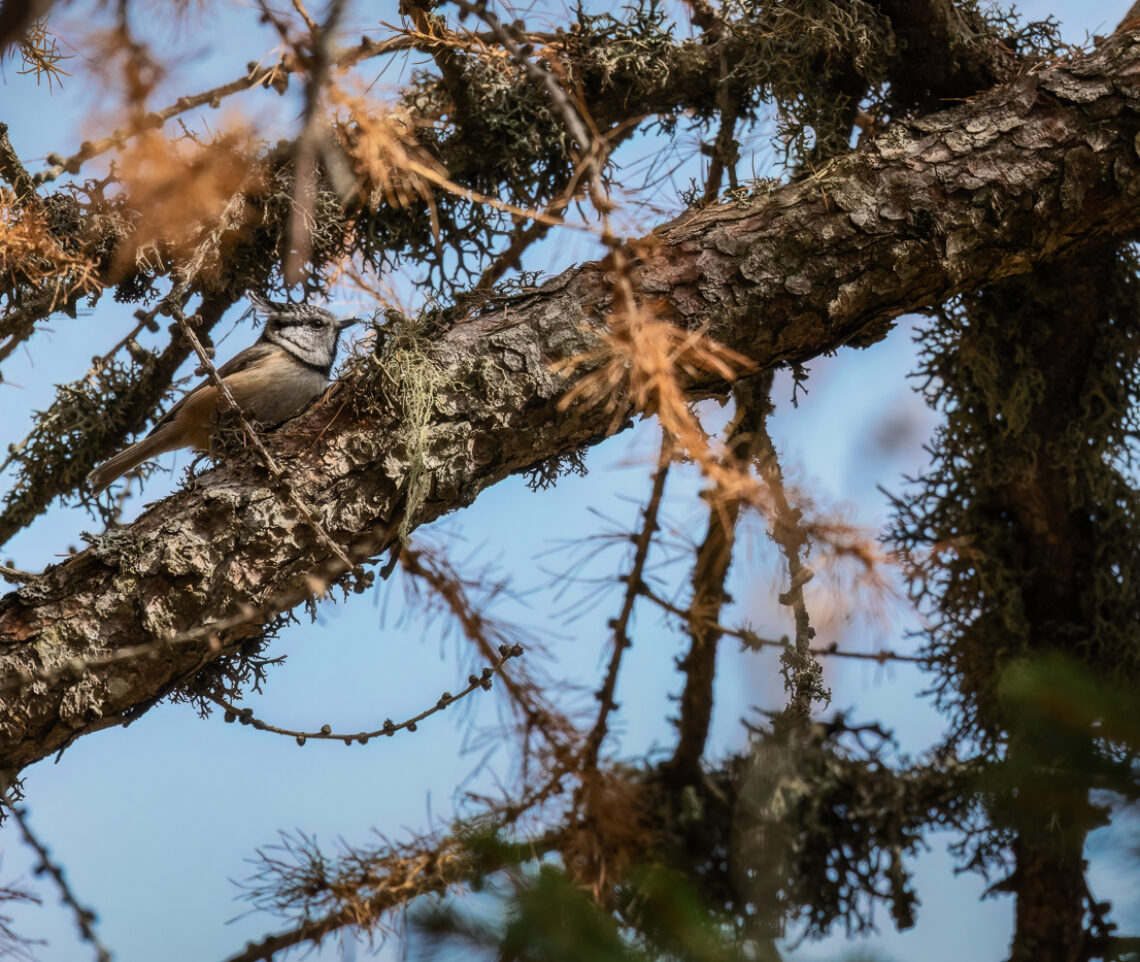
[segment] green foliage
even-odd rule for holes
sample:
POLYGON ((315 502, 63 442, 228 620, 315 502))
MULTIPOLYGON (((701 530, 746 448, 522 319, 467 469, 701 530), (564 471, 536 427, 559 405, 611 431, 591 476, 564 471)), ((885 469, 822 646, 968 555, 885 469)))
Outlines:
POLYGON ((689 962, 728 962, 750 958, 733 924, 709 911, 689 879, 659 867, 637 868, 616 890, 612 907, 603 906, 553 862, 543 862, 535 867, 519 868, 485 878, 475 911, 450 900, 412 911, 412 958, 432 959, 452 957, 451 952, 478 953, 484 957, 547 962, 651 962, 655 960, 683 960, 689 962))
POLYGON ((991 816, 997 824, 1012 827, 1023 833, 1058 834, 1062 823, 1081 828, 1108 823, 1107 804, 1090 802, 1090 789, 1135 803, 1140 797, 1140 699, 1135 690, 1110 683, 1073 658, 1056 653, 1013 662, 1003 674, 999 688, 1006 716, 1010 719, 1011 741, 1017 748, 987 774, 983 784, 991 800, 991 816), (1059 811, 1068 816, 1062 821, 1054 816, 1059 811))

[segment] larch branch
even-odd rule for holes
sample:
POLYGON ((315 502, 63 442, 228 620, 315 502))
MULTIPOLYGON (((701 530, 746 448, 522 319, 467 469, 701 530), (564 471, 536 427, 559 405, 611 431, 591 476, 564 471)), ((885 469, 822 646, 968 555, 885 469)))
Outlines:
MULTIPOLYGON (((1140 91, 1130 78, 1140 71, 1140 37, 1130 32, 1116 35, 1093 53, 1024 77, 962 105, 906 124, 793 184, 684 215, 627 249, 630 283, 642 307, 747 355, 762 369, 881 339, 896 319, 1105 238, 1132 238, 1140 226, 1140 91)), ((342 566, 308 524, 267 489, 261 466, 232 459, 123 528, 94 538, 89 548, 0 599, 0 679, 41 671, 218 623, 217 651, 230 650, 260 631, 258 598, 298 603, 314 594, 311 577, 342 566)), ((615 396, 612 405, 559 403, 574 383, 551 365, 599 349, 613 305, 612 262, 581 264, 531 291, 468 305, 430 345, 442 381, 431 423, 433 472, 418 524, 471 503, 480 491, 510 474, 598 441, 636 413, 627 397, 615 396)), ((325 529, 354 558, 370 558, 392 547, 408 471, 399 413, 372 398, 335 415, 322 406, 266 440, 325 529)), ((164 650, 164 657, 112 662, 75 678, 62 671, 21 698, 0 700, 0 766, 17 769, 167 693, 213 650, 190 645, 164 650)), ((728 385, 706 374, 683 384, 693 397, 725 394, 728 385)))

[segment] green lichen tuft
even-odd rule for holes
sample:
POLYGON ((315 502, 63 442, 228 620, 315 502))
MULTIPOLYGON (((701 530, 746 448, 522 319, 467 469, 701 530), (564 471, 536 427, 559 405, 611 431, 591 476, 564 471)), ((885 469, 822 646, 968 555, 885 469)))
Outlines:
POLYGON ((400 411, 400 429, 404 447, 403 458, 406 463, 403 488, 405 503, 398 534, 404 542, 415 525, 416 514, 432 490, 432 473, 430 465, 431 427, 440 392, 450 386, 441 368, 432 357, 433 334, 437 332, 441 321, 440 312, 428 312, 412 319, 394 311, 386 311, 385 323, 376 326, 376 348, 373 353, 352 358, 344 373, 360 406, 374 411, 381 407, 392 407, 400 411))

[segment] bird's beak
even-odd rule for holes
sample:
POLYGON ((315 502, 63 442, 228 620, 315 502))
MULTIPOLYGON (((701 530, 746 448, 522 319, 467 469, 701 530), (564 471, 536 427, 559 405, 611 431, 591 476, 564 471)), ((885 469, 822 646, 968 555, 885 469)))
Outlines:
POLYGON ((356 317, 350 317, 338 321, 338 331, 344 331, 349 327, 364 321, 364 318, 356 317))

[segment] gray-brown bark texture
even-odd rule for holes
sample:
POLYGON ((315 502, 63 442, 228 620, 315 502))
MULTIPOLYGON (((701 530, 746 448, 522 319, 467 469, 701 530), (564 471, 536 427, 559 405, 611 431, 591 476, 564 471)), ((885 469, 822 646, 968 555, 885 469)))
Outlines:
MULTIPOLYGON (((1024 77, 954 108, 905 125, 791 185, 685 215, 633 246, 635 290, 652 309, 689 328, 706 325, 710 335, 767 367, 878 340, 898 316, 1027 269, 1098 238, 1131 236, 1140 224, 1140 32, 1121 34, 1087 57, 1024 77)), ((56 751, 80 734, 120 722, 178 686, 200 666, 252 636, 275 614, 302 601, 344 570, 327 545, 271 485, 253 452, 230 458, 191 487, 155 505, 134 524, 95 539, 92 546, 0 601, 0 768, 14 770, 56 751), (154 646, 188 632, 199 632, 194 641, 154 646), (213 647, 199 630, 216 622, 213 647), (138 647, 138 656, 110 659, 117 651, 138 647)), ((558 406, 571 381, 550 366, 598 346, 612 294, 605 263, 588 263, 566 272, 530 294, 486 302, 430 342, 436 397, 427 436, 428 493, 411 522, 417 525, 471 502, 481 490, 510 474, 599 439, 636 411, 619 397, 617 414, 603 405, 558 406)), ((296 491, 356 561, 391 547, 406 499, 410 456, 399 403, 355 404, 344 388, 326 404, 267 441, 289 467, 296 491)), ((725 385, 693 384, 694 392, 723 391, 725 385)))

